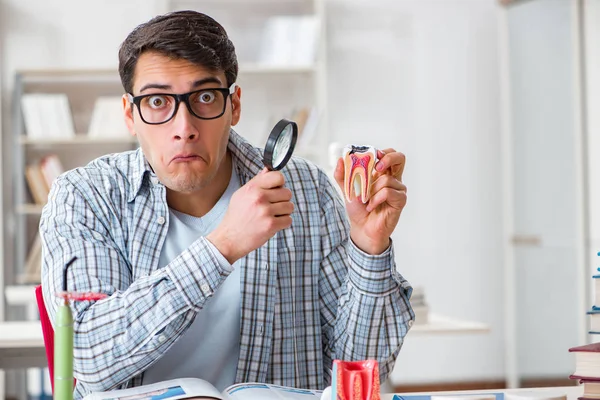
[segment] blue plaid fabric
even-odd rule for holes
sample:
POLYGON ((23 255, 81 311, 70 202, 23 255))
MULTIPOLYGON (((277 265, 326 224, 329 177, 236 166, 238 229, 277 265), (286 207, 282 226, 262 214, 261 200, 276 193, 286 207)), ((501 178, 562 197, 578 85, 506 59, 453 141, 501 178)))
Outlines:
MULTIPOLYGON (((143 371, 159 358, 188 328, 197 314, 231 272, 221 267, 211 244, 202 236, 164 268, 158 268, 160 253, 168 231, 169 217, 166 192, 139 149, 105 156, 64 174, 55 181, 42 214, 40 228, 43 244, 42 287, 45 301, 52 321, 60 304, 55 294, 62 289, 63 266, 74 256, 79 257, 68 272, 69 290, 103 292, 109 297, 96 302, 85 301, 71 304, 74 316, 75 398, 80 398, 89 392, 143 385, 143 371)), ((373 256, 364 253, 354 246, 349 238, 349 224, 341 196, 325 173, 310 162, 294 157, 283 171, 287 186, 292 190, 295 209, 292 226, 278 233, 264 245, 241 259, 241 316, 240 351, 236 382, 266 382, 302 388, 321 389, 330 384, 332 360, 378 359, 382 382, 391 371, 414 317, 409 301, 412 287, 396 270, 392 246, 381 255, 373 256)), ((261 153, 232 130, 228 146, 242 185, 262 170, 261 153)))

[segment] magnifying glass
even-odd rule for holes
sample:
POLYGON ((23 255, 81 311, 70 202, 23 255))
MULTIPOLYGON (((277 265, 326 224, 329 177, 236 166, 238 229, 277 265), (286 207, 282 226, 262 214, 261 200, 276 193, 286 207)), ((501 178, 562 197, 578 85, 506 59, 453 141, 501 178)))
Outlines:
POLYGON ((264 151, 263 162, 264 164, 269 170, 274 171, 282 169, 287 163, 291 157, 296 144, 298 133, 298 128, 295 122, 285 119, 281 119, 273 128, 267 140, 264 151))

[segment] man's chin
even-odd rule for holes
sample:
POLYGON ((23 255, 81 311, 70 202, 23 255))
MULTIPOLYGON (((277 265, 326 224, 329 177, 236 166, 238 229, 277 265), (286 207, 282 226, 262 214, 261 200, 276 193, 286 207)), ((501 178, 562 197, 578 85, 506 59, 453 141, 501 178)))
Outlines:
POLYGON ((197 179, 184 179, 170 180, 164 183, 167 188, 173 191, 180 193, 192 193, 202 189, 209 183, 208 180, 196 178, 197 179))

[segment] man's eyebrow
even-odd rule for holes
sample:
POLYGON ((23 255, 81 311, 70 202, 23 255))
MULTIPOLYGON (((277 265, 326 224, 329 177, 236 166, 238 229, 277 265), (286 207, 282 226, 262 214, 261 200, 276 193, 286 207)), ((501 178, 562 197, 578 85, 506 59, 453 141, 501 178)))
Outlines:
MULTIPOLYGON (((197 88, 208 83, 214 83, 218 85, 222 84, 221 80, 216 77, 209 77, 200 79, 192 83, 192 88, 197 88)), ((145 85, 140 89, 140 93, 142 93, 146 90, 151 89, 170 90, 172 85, 155 83, 150 83, 145 85)))
POLYGON ((140 89, 140 93, 144 92, 145 90, 153 88, 154 89, 168 90, 172 87, 169 85, 153 83, 150 83, 145 85, 140 89))
POLYGON ((221 80, 216 77, 209 77, 207 78, 201 79, 194 82, 192 86, 194 88, 204 85, 208 83, 214 83, 218 85, 220 85, 222 84, 221 80))

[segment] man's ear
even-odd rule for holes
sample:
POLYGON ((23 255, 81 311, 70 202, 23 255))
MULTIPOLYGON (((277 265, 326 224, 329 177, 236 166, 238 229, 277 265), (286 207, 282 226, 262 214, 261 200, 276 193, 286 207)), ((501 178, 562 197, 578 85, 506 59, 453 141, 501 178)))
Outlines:
POLYGON ((136 135, 134 128, 133 114, 133 110, 134 106, 129 102, 128 94, 124 94, 122 97, 123 110, 124 116, 124 120, 129 131, 132 136, 136 135))
POLYGON ((240 87, 237 84, 236 87, 235 92, 231 95, 232 113, 232 118, 231 125, 234 126, 239 122, 241 114, 241 96, 242 92, 240 87))

